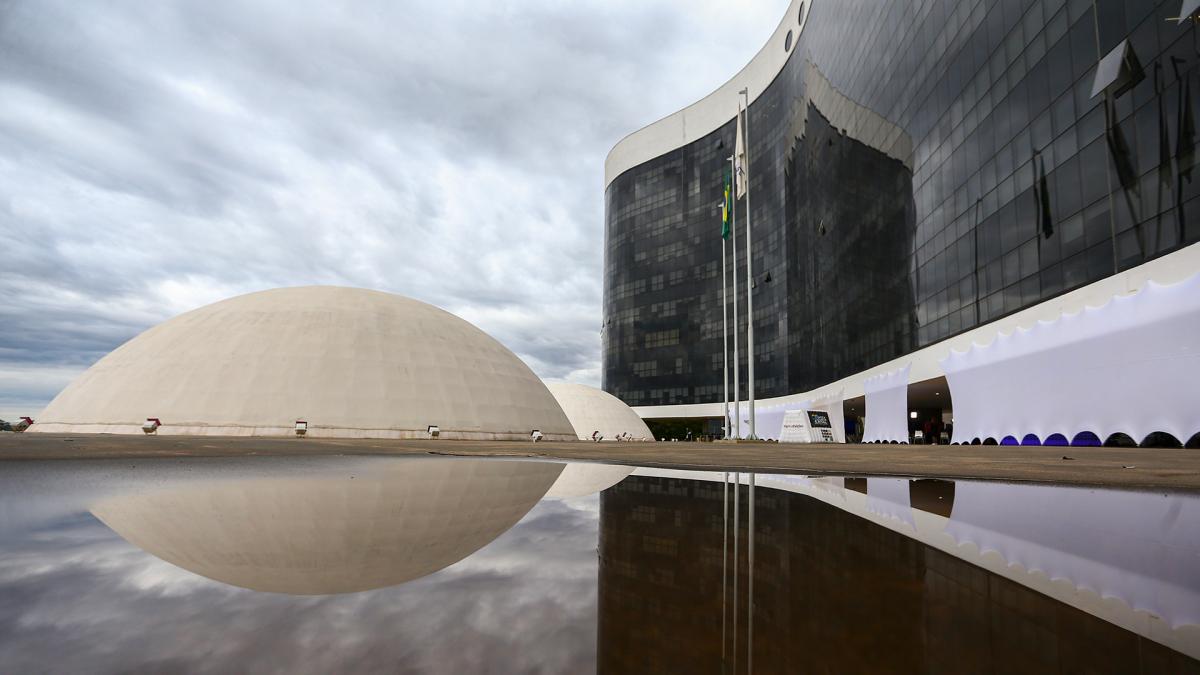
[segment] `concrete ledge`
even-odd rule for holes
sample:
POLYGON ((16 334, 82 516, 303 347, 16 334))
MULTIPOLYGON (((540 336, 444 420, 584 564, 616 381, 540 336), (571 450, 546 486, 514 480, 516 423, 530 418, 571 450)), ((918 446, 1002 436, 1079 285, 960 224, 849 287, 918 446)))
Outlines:
POLYGON ((17 460, 86 459, 139 459, 191 457, 354 455, 363 456, 417 456, 435 454, 458 456, 485 456, 598 462, 671 469, 732 470, 751 472, 886 476, 1022 481, 1129 488, 1200 491, 1200 450, 1178 449, 999 446, 865 445, 801 445, 766 443, 717 444, 711 443, 579 442, 317 439, 187 437, 183 436, 148 437, 102 435, 0 434, 0 462, 17 460))

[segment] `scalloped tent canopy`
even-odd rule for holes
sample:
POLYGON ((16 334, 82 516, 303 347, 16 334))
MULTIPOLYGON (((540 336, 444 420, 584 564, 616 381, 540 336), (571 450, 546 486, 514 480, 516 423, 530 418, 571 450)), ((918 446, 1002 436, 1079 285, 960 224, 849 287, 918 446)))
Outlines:
POLYGON ((550 440, 574 440, 572 426, 541 380, 512 352, 470 323, 433 306, 401 296, 362 289, 317 286, 276 289, 240 296, 182 314, 142 333, 97 362, 52 401, 30 432, 140 434, 148 417, 162 420, 157 434, 293 436, 299 419, 307 422, 307 436, 353 438, 426 438, 429 425, 439 425, 441 437, 480 440, 525 440, 537 428, 550 440))
POLYGON ((941 362, 953 395, 955 442, 969 442, 974 438, 1022 437, 1032 433, 1052 446, 1061 437, 1075 440, 1086 432, 1096 445, 1119 431, 1140 442, 1154 432, 1167 432, 1182 442, 1200 430, 1200 274, 1176 284, 1164 285, 1148 282, 1138 293, 1114 298, 1108 303, 1008 334, 1001 334, 988 346, 973 345, 967 352, 953 352, 941 362))
POLYGON ((911 364, 907 364, 900 369, 868 378, 864 382, 866 427, 863 440, 864 443, 879 442, 908 443, 908 383, 911 364))

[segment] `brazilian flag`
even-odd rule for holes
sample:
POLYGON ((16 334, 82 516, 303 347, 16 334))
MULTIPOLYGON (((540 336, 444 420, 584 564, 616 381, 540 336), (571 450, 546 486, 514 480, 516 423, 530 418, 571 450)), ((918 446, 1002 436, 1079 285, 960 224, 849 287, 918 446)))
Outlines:
POLYGON ((722 207, 722 226, 721 235, 722 239, 728 240, 731 233, 731 219, 733 210, 731 190, 731 178, 727 170, 724 177, 724 201, 722 207))

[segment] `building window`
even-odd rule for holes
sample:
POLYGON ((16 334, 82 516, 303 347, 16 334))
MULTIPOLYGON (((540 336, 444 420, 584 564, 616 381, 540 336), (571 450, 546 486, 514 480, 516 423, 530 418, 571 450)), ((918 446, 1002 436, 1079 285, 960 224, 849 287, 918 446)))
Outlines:
POLYGON ((645 348, 652 348, 670 346, 675 345, 679 343, 679 329, 673 329, 671 330, 650 332, 645 335, 645 348))
POLYGON ((657 361, 646 361, 644 362, 636 362, 633 366, 633 371, 636 376, 643 377, 649 377, 657 374, 657 361))

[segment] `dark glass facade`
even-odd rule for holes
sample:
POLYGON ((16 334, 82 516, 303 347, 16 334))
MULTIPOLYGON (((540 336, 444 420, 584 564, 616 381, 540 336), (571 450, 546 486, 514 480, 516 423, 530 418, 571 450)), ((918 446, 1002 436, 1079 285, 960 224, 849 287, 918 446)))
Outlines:
MULTIPOLYGON (((756 393, 761 398, 811 390, 1200 240, 1200 176, 1194 175, 1197 109, 1200 104, 1200 38, 1193 23, 1176 24, 1179 0, 1041 0, 890 2, 883 0, 816 1, 782 71, 750 107, 756 393), (1092 95, 1098 60, 1126 40, 1140 66, 1131 89, 1092 95)), ((714 402, 722 400, 721 255, 719 200, 735 129, 732 121, 707 136, 623 172, 607 187, 602 386, 632 406, 714 402)), ((744 204, 739 206, 738 285, 745 292, 744 204)), ((745 299, 738 328, 745 336, 745 299)))

